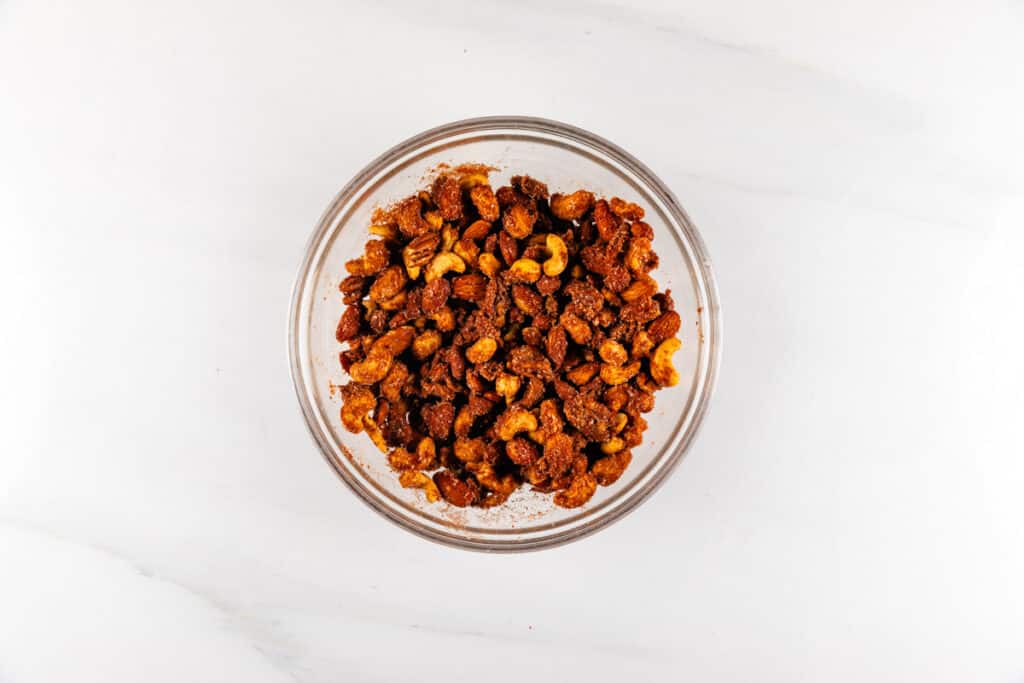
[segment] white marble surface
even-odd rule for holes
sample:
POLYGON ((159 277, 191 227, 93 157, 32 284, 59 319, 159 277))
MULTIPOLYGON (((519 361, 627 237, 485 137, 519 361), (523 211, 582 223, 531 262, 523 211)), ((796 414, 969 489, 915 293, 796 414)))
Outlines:
POLYGON ((0 285, 5 323, 0 343, 0 682, 70 681, 503 681, 534 680, 851 681, 1024 681, 1024 448, 1021 443, 1024 258, 1024 6, 1019 2, 666 2, 455 2, 440 10, 404 1, 138 3, 6 0, 0 4, 0 285), (389 525, 348 494, 316 453, 296 408, 285 360, 284 331, 291 280, 312 225, 338 188, 377 153, 413 133, 448 120, 493 113, 524 113, 565 120, 609 137, 639 156, 668 182, 701 228, 716 265, 727 324, 719 391, 700 440, 668 484, 632 516, 582 543, 524 556, 473 555, 426 543, 389 525))

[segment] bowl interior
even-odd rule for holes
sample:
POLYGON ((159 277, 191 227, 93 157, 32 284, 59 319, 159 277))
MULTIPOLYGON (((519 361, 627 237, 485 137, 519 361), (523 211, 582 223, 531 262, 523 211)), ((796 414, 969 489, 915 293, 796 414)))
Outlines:
POLYGON ((717 331, 717 305, 708 265, 697 235, 669 193, 650 173, 620 150, 581 131, 544 122, 507 125, 496 121, 425 133, 385 154, 344 189, 322 218, 296 285, 292 325, 291 351, 297 389, 309 426, 327 459, 347 483, 373 507, 409 529, 433 539, 482 550, 523 549, 560 542, 588 533, 623 514, 653 489, 679 458, 698 425, 713 380, 715 359, 711 346, 717 331), (553 193, 585 188, 607 197, 616 196, 642 204, 655 234, 654 246, 661 264, 652 274, 662 287, 670 289, 684 323, 680 333, 683 344, 674 361, 682 379, 677 386, 658 392, 643 444, 633 450, 633 462, 620 480, 610 487, 600 487, 588 505, 572 511, 554 507, 550 496, 521 488, 505 505, 489 510, 426 503, 421 491, 402 488, 382 455, 366 436, 345 432, 339 418, 341 399, 334 387, 349 381, 337 358, 342 346, 333 337, 343 306, 337 285, 347 275, 343 263, 362 254, 373 209, 405 197, 424 187, 440 164, 484 163, 500 169, 491 175, 495 188, 506 183, 512 174, 529 174, 547 183, 553 193))

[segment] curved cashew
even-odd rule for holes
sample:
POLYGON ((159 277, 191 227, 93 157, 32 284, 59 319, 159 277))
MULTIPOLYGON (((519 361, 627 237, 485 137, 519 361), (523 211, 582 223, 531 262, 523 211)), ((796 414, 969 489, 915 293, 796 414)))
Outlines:
POLYGON ((495 379, 495 391, 500 395, 504 397, 507 403, 512 403, 521 386, 521 381, 520 377, 503 372, 495 379))
POLYGON ((679 375, 672 363, 672 355, 682 346, 679 338, 670 338, 661 343, 654 351, 650 364, 651 377, 661 386, 675 386, 679 381, 679 375))
POLYGON ((628 355, 624 347, 618 342, 610 339, 603 342, 598 351, 600 357, 607 363, 618 366, 624 364, 628 359, 628 355))
POLYGON ((497 349, 497 344, 496 340, 490 337, 483 337, 470 346, 465 353, 467 360, 474 364, 483 363, 489 360, 493 356, 497 349))
POLYGON ((431 228, 435 230, 440 229, 443 224, 443 219, 440 213, 436 211, 428 211, 423 214, 423 217, 431 228))
POLYGON ((381 452, 387 454, 389 450, 389 448, 378 426, 370 416, 366 415, 363 419, 364 429, 373 442, 381 452))
POLYGON ((447 252, 451 251, 455 243, 459 237, 458 231, 450 224, 445 224, 441 231, 441 252, 447 252))
POLYGON ((384 378, 390 369, 393 361, 393 356, 381 348, 372 348, 365 359, 351 365, 349 373, 353 380, 360 384, 375 384, 384 378))
POLYGON ((615 414, 612 431, 616 434, 621 433, 626 426, 628 422, 628 416, 624 413, 620 412, 615 414))
POLYGON ((455 457, 464 462, 475 462, 481 460, 484 454, 485 446, 484 442, 480 439, 457 438, 454 444, 454 453, 455 457))
POLYGON ((538 424, 536 417, 525 409, 517 406, 513 406, 507 410, 498 418, 497 425, 497 432, 500 439, 504 441, 508 441, 515 437, 515 435, 521 432, 531 432, 537 430, 538 424))
POLYGON ((512 263, 508 272, 509 278, 514 281, 533 283, 540 279, 541 273, 541 266, 536 260, 525 258, 521 258, 512 263))
POLYGON ((543 271, 545 275, 552 277, 560 275, 566 268, 568 261, 568 250, 566 245, 562 238, 554 234, 549 233, 546 237, 546 247, 551 256, 543 263, 543 271))
POLYGON ((426 282, 429 283, 439 278, 449 272, 465 273, 466 265, 461 257, 454 253, 448 252, 443 252, 438 254, 432 259, 427 267, 424 277, 426 282))
POLYGON ((493 279, 500 269, 501 265, 497 257, 491 253, 483 253, 478 258, 478 268, 488 277, 493 279))
POLYGON ((422 489, 428 502, 432 503, 437 502, 440 498, 439 490, 433 480, 425 473, 418 471, 403 471, 399 477, 399 484, 405 488, 417 488, 422 489))
POLYGON ((441 344, 442 340, 441 334, 435 330, 427 330, 413 340, 411 344, 413 354, 417 359, 422 360, 427 358, 437 351, 441 344))
POLYGON ((556 194, 552 196, 550 205, 553 214, 557 217, 563 220, 574 220, 579 218, 590 209, 594 201, 594 195, 586 190, 579 190, 568 195, 556 194))
POLYGON ((631 283, 627 288, 620 293, 621 298, 626 302, 630 302, 651 296, 658 292, 658 283, 648 275, 642 273, 638 278, 631 283))
POLYGON ((445 306, 429 315, 430 319, 433 320, 438 330, 442 332, 448 332, 454 330, 455 324, 454 313, 450 307, 445 306))
POLYGON ((344 402, 340 412, 342 423, 347 430, 353 433, 360 433, 364 430, 363 419, 376 405, 376 400, 372 392, 365 387, 352 383, 342 388, 342 395, 344 402))
POLYGON ((609 364, 602 364, 600 371, 601 379, 606 383, 612 386, 625 383, 639 372, 641 364, 640 360, 636 360, 626 366, 620 366, 609 364))
POLYGON ((405 307, 407 299, 407 295, 405 291, 402 291, 393 297, 384 301, 379 302, 380 308, 386 311, 393 311, 401 309, 405 307))
POLYGON ((621 451, 624 447, 624 440, 616 436, 601 444, 600 449, 602 452, 609 455, 621 451))
POLYGON ((631 348, 631 357, 635 359, 646 357, 651 351, 655 345, 654 341, 648 332, 641 330, 634 335, 631 348))
POLYGON ((396 225, 390 224, 376 224, 370 226, 369 231, 371 234, 379 236, 391 241, 397 241, 401 237, 396 225))

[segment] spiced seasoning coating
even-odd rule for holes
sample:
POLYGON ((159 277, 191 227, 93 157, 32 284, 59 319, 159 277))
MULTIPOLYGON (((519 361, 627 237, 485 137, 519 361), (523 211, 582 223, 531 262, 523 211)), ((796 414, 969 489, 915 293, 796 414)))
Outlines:
POLYGON ((653 391, 679 382, 671 357, 680 346, 681 319, 668 292, 661 292, 650 273, 658 267, 651 226, 643 222, 644 208, 616 197, 604 199, 585 189, 551 194, 545 183, 525 175, 512 176, 510 185, 493 189, 482 166, 442 173, 422 191, 375 213, 364 253, 344 264, 348 273, 338 286, 346 307, 335 330, 340 362, 352 381, 341 388, 341 422, 347 431, 367 434, 383 452, 403 487, 420 489, 428 501, 488 508, 504 504, 521 485, 552 495, 553 504, 571 509, 586 504, 599 486, 613 485, 627 468, 648 424, 641 415, 653 409, 653 391))

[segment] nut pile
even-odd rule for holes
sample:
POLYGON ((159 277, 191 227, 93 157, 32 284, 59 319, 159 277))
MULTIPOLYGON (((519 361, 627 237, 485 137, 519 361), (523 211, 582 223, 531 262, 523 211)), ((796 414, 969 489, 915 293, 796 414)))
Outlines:
POLYGON ((662 292, 649 274, 659 263, 652 246, 653 233, 640 206, 615 198, 606 201, 585 190, 549 196, 547 185, 527 176, 514 176, 510 184, 493 191, 484 167, 465 167, 441 174, 429 189, 375 214, 363 256, 345 264, 349 275, 339 285, 347 306, 337 326, 336 339, 348 345, 339 358, 352 381, 341 388, 343 426, 352 433, 366 432, 384 453, 403 486, 420 488, 431 503, 442 498, 453 506, 500 506, 522 484, 553 495, 555 505, 572 509, 589 501, 598 485, 611 485, 624 473, 648 423, 641 415, 653 409, 653 392, 680 379, 672 364, 681 322, 669 292, 662 292))

